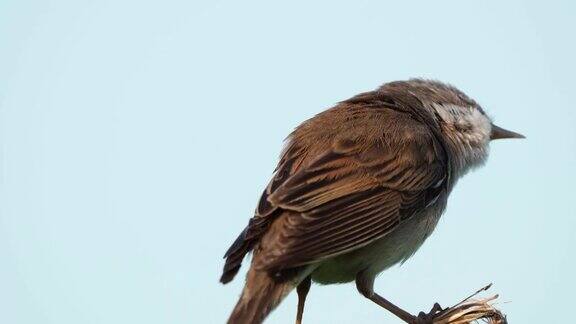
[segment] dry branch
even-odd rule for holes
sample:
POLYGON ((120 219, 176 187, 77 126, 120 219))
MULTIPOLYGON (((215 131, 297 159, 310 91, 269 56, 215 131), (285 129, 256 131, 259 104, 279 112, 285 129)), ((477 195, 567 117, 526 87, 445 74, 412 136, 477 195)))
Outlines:
POLYGON ((506 317, 499 310, 494 307, 494 302, 498 297, 498 295, 484 298, 475 298, 480 292, 488 290, 491 286, 491 283, 476 292, 459 303, 453 306, 443 310, 434 315, 433 324, 466 324, 477 323, 500 324, 507 324, 506 317))

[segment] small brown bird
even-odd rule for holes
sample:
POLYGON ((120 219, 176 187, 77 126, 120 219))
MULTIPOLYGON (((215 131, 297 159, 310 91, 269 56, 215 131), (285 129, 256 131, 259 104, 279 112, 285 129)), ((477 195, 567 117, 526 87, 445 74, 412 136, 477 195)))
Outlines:
POLYGON ((454 87, 435 81, 413 79, 385 84, 376 90, 360 94, 338 104, 303 123, 289 136, 274 175, 265 190, 249 223, 225 254, 226 261, 220 282, 227 283, 235 277, 246 254, 252 251, 253 256, 243 292, 228 321, 234 324, 260 323, 294 287, 299 296, 296 323, 301 323, 305 299, 312 281, 322 284, 355 282, 360 293, 408 323, 427 323, 438 309, 438 304, 429 314, 411 315, 374 292, 373 287, 376 274, 412 256, 434 229, 446 206, 448 196, 459 178, 473 168, 482 165, 487 158, 491 139, 520 138, 524 136, 496 126, 476 102, 454 87))

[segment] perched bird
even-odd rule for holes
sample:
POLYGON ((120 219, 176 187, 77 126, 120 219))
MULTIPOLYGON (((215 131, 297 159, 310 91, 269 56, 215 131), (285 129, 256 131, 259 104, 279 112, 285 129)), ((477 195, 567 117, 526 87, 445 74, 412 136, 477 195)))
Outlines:
POLYGON ((242 294, 228 321, 233 324, 261 323, 291 290, 296 289, 299 296, 296 323, 301 323, 305 299, 312 281, 322 284, 344 283, 354 281, 361 294, 408 323, 427 323, 439 306, 426 315, 413 316, 374 292, 373 288, 375 277, 384 270, 409 258, 431 234, 446 206, 448 196, 459 178, 475 167, 482 165, 488 157, 490 141, 503 138, 520 138, 524 136, 496 126, 477 103, 455 87, 436 81, 414 79, 388 83, 373 91, 362 93, 340 103, 301 124, 288 137, 278 165, 256 208, 255 214, 226 253, 226 261, 220 281, 225 284, 233 279, 247 253, 254 252, 242 294))

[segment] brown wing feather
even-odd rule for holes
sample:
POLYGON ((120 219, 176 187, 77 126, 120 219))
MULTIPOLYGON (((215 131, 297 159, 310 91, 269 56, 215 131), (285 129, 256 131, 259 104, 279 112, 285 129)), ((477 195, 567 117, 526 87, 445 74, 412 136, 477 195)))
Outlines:
POLYGON ((255 267, 272 271, 291 268, 341 254, 368 244, 388 233, 400 222, 435 199, 443 188, 442 184, 448 176, 447 159, 443 148, 432 130, 404 110, 397 111, 385 108, 375 109, 373 104, 368 108, 364 102, 356 103, 352 102, 326 111, 300 126, 292 135, 273 178, 262 195, 254 216, 248 226, 228 252, 223 279, 230 280, 238 270, 243 256, 258 245, 253 263, 255 267))
POLYGON ((226 260, 220 282, 227 283, 233 279, 239 270, 244 257, 251 251, 258 242, 269 227, 272 221, 282 214, 280 209, 269 202, 268 196, 273 192, 295 172, 299 167, 305 155, 303 151, 293 143, 289 143, 282 154, 279 163, 270 182, 262 194, 255 212, 255 216, 250 219, 248 224, 228 249, 224 256, 226 260))
POLYGON ((445 178, 445 162, 443 158, 429 158, 429 151, 435 148, 434 136, 420 136, 404 142, 401 148, 387 146, 376 140, 368 149, 347 142, 348 149, 344 152, 337 153, 338 149, 334 149, 295 174, 278 187, 268 198, 271 204, 298 213, 290 213, 279 220, 282 224, 275 239, 263 249, 256 261, 255 265, 261 269, 276 270, 298 266, 341 254, 368 244, 390 232, 404 219, 412 215, 414 211, 424 207, 438 195, 441 189, 439 185, 445 178))

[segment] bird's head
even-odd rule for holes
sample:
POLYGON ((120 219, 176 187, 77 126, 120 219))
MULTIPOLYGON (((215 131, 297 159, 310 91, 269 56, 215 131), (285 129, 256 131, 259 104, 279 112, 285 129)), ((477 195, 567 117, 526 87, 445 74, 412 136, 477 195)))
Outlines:
POLYGON ((490 142, 497 139, 516 138, 525 138, 521 134, 496 126, 478 103, 456 88, 450 85, 435 81, 413 79, 405 83, 406 89, 411 95, 415 96, 434 117, 438 124, 450 151, 452 159, 461 175, 471 169, 484 163, 488 155, 490 142))

